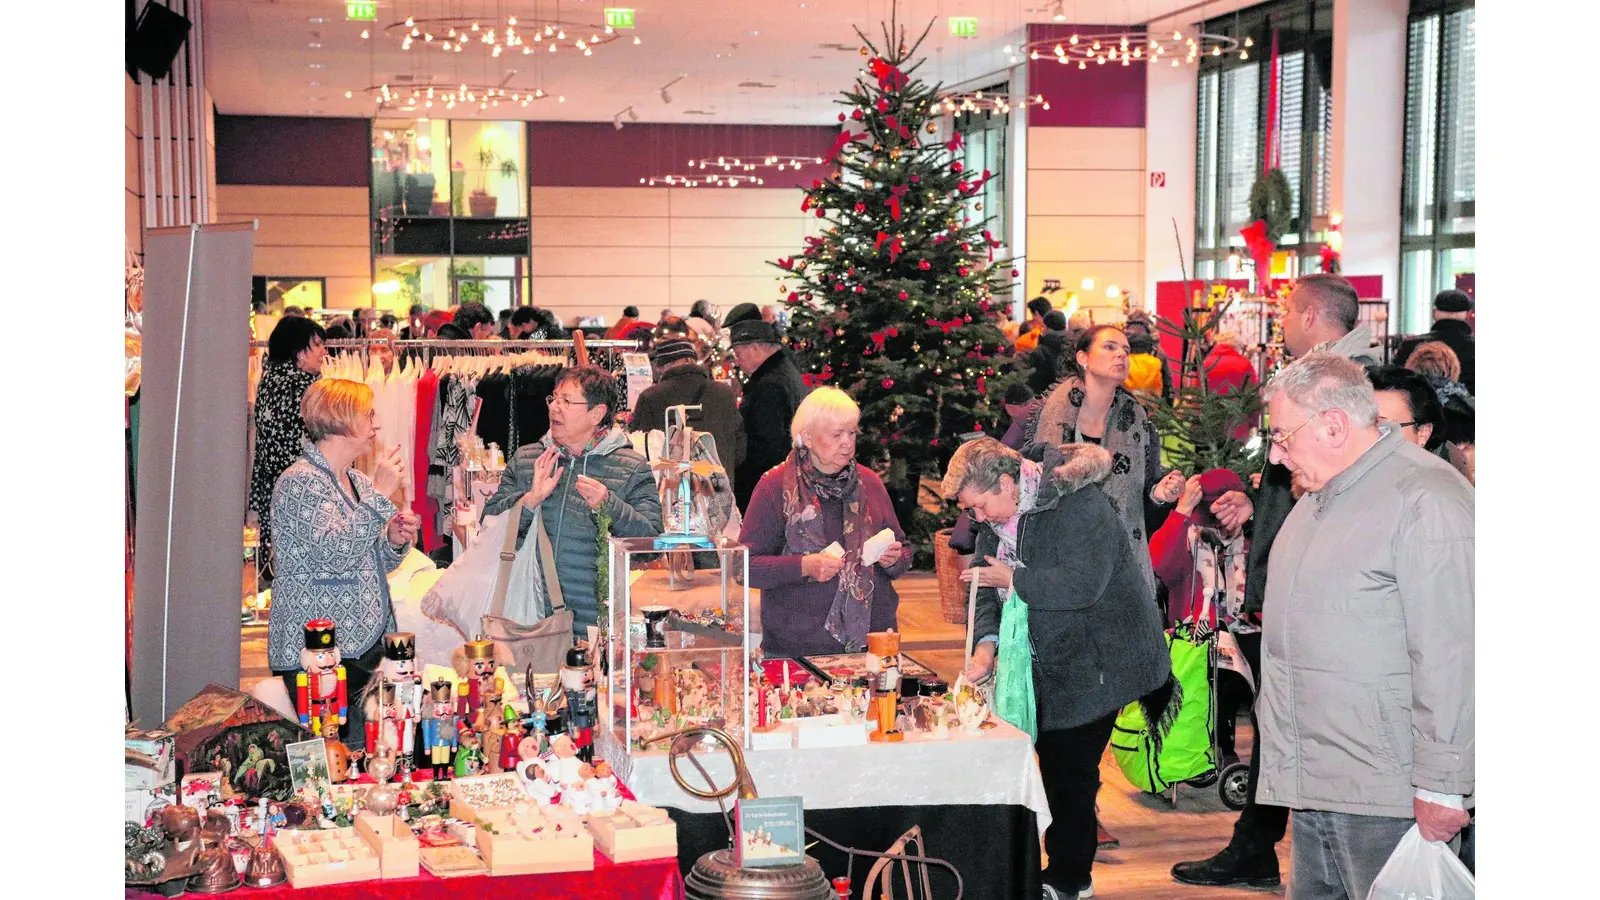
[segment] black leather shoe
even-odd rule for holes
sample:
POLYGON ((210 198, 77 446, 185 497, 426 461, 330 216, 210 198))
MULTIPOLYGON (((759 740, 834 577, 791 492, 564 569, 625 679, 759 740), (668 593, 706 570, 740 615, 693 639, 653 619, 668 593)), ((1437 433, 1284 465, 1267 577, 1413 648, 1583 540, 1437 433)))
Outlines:
POLYGON ((1274 850, 1247 857, 1242 855, 1230 845, 1209 859, 1177 863, 1170 872, 1174 880, 1183 884, 1203 886, 1239 886, 1256 889, 1273 889, 1282 885, 1278 860, 1274 850))

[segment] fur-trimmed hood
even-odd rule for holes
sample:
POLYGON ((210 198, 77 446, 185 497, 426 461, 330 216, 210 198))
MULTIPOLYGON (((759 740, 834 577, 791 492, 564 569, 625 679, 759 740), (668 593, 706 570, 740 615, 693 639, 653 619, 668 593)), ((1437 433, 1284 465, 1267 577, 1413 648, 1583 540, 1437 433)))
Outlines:
POLYGON ((1113 462, 1110 452, 1096 444, 1078 443, 1054 445, 1034 442, 1022 450, 1024 457, 1041 463, 1048 477, 1043 483, 1032 511, 1040 511, 1054 507, 1063 496, 1089 486, 1102 483, 1110 474, 1113 462))

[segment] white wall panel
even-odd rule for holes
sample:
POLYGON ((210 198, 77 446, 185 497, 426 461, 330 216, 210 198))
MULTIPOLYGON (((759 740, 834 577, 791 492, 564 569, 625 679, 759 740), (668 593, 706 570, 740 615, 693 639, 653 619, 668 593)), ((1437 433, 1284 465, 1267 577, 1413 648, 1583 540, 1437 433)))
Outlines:
POLYGON ((670 212, 673 217, 711 217, 727 219, 795 217, 801 215, 800 206, 804 197, 803 192, 795 189, 778 189, 702 188, 667 188, 670 212))
POLYGON ((1145 153, 1145 130, 1136 128, 1077 128, 1041 127, 1032 129, 1028 133, 1029 168, 1031 172, 1042 169, 1110 170, 1142 170, 1145 153))
POLYGON ((640 217, 630 218, 608 217, 555 216, 536 218, 531 223, 535 247, 664 247, 669 243, 669 219, 665 217, 640 217))
POLYGON ((346 187, 269 186, 220 185, 216 199, 219 212, 235 218, 265 214, 301 214, 358 216, 364 219, 370 215, 369 196, 367 188, 346 187))
POLYGON ((542 277, 621 276, 636 277, 667 277, 669 250, 663 247, 606 247, 590 248, 568 247, 544 247, 535 245, 532 258, 533 271, 542 277))
POLYGON ((1028 258, 1032 260, 1043 259, 1092 261, 1096 260, 1138 262, 1142 259, 1142 220, 1137 217, 1035 216, 1030 219, 1028 239, 1028 258))
POLYGON ((535 218, 573 216, 600 218, 663 217, 669 215, 667 189, 642 187, 633 188, 543 187, 532 187, 530 194, 530 215, 535 218))
POLYGON ((1029 215, 1113 215, 1142 216, 1146 180, 1143 171, 1030 169, 1027 197, 1029 215))

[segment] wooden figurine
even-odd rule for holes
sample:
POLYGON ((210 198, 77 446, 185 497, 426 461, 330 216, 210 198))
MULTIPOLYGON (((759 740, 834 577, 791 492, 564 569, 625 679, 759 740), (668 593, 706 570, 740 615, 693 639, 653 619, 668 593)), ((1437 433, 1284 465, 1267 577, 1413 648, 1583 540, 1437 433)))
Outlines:
POLYGON ((314 619, 304 625, 304 648, 301 654, 301 670, 296 676, 296 707, 300 723, 316 734, 324 734, 323 721, 333 717, 341 727, 348 717, 346 673, 337 644, 334 623, 328 619, 314 619))

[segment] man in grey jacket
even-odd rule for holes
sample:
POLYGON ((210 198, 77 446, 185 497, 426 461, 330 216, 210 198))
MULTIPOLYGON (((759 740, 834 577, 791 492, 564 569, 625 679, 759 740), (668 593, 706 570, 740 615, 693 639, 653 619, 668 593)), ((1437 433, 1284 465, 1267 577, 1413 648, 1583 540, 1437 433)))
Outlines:
POLYGON ((1397 844, 1414 822, 1427 840, 1449 841, 1467 824, 1474 791, 1474 491, 1450 465, 1405 440, 1397 428, 1378 425, 1375 395, 1361 367, 1337 354, 1312 353, 1283 370, 1265 389, 1272 424, 1270 457, 1289 468, 1307 493, 1288 516, 1276 538, 1269 564, 1258 711, 1261 761, 1258 801, 1293 809, 1293 878, 1297 900, 1363 898, 1397 844))
POLYGON ((529 494, 529 508, 523 508, 518 525, 520 547, 534 519, 531 507, 537 506, 550 539, 565 604, 574 611, 574 629, 580 638, 598 619, 597 559, 600 552, 597 517, 602 510, 611 518, 611 534, 618 537, 650 537, 661 533, 661 514, 656 485, 645 458, 633 450, 625 433, 612 427, 617 387, 615 377, 601 368, 586 366, 563 369, 549 398, 550 432, 542 441, 521 447, 504 471, 496 494, 485 504, 484 515, 503 513, 529 494))
MULTIPOLYGON (((1368 366, 1381 360, 1381 348, 1373 343, 1369 328, 1357 325, 1360 295, 1346 279, 1332 274, 1313 274, 1300 278, 1287 300, 1282 326, 1286 351, 1293 360, 1323 350, 1368 366)), ((1288 811, 1279 806, 1255 802, 1261 754, 1253 752, 1250 760, 1249 799, 1239 817, 1228 845, 1210 858, 1176 863, 1171 874, 1180 883, 1208 886, 1275 887, 1282 883, 1275 845, 1284 838, 1288 824, 1288 811)), ((1249 525, 1250 540, 1243 612, 1260 619, 1266 595, 1268 561, 1277 533, 1299 496, 1289 468, 1271 461, 1264 468, 1252 496, 1230 491, 1212 505, 1212 510, 1229 530, 1249 525)), ((1252 671, 1260 673, 1260 633, 1238 635, 1239 645, 1252 671)))

